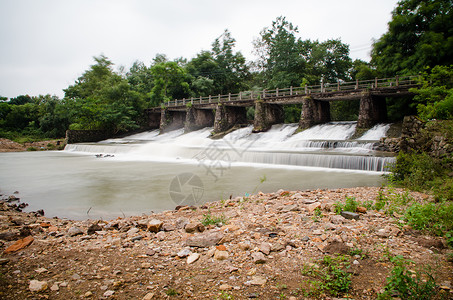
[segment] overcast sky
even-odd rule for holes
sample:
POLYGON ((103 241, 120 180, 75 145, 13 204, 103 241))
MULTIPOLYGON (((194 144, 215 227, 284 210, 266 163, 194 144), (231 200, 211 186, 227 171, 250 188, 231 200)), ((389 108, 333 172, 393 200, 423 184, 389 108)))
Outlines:
POLYGON ((264 27, 269 27, 278 16, 286 16, 287 20, 299 27, 299 38, 323 41, 338 38, 350 45, 351 57, 369 61, 369 54, 373 39, 377 39, 387 31, 387 24, 391 18, 391 13, 397 4, 396 0, 225 0, 64 0, 0 0, 0 96, 12 98, 22 94, 36 95, 53 94, 62 97, 64 88, 74 83, 77 78, 93 64, 93 56, 104 54, 117 66, 125 66, 128 70, 135 60, 143 61, 148 66, 157 53, 165 53, 170 60, 181 56, 190 59, 203 50, 210 50, 212 42, 227 28, 236 40, 236 51, 240 51, 249 61, 254 59, 252 42, 264 27))

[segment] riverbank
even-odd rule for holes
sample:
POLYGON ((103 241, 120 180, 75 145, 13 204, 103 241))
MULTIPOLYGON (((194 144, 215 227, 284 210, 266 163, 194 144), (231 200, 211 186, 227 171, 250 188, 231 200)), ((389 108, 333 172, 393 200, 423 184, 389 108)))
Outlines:
POLYGON ((64 150, 64 140, 56 140, 34 141, 22 143, 18 143, 8 139, 0 138, 0 152, 16 152, 31 151, 54 150, 64 150))
MULTIPOLYGON (((385 196, 403 195, 405 191, 376 188, 350 188, 346 189, 302 191, 281 191, 208 203, 200 207, 180 207, 176 210, 156 214, 106 220, 94 220, 76 221, 43 217, 35 213, 21 213, 9 208, 7 203, 1 203, 1 266, 0 295, 2 299, 48 298, 55 299, 93 298, 132 299, 278 299, 291 299, 332 298, 348 295, 355 299, 374 299, 382 291, 393 268, 392 259, 399 255, 415 262, 406 266, 414 274, 429 266, 437 285, 436 293, 451 298, 452 270, 451 253, 443 239, 415 231, 395 213, 391 214, 375 210, 376 200, 385 196), (339 289, 324 282, 323 272, 328 272, 330 266, 334 266, 344 280, 339 289), (359 205, 357 213, 340 215, 334 212, 353 198, 359 205), (341 257, 330 260, 325 257, 341 257)), ((429 195, 413 192, 407 195, 414 201, 429 201, 429 195)))

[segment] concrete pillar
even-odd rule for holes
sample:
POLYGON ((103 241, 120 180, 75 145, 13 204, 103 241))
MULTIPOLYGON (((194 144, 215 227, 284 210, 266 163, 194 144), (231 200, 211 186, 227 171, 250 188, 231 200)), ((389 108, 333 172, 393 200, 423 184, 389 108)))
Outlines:
POLYGON ((240 107, 226 106, 223 104, 219 103, 216 108, 215 115, 213 134, 216 134, 224 132, 228 130, 234 126, 240 124, 247 124, 246 111, 246 107, 240 107))
POLYGON ((189 132, 197 130, 205 127, 209 127, 213 126, 214 122, 214 114, 212 109, 199 109, 192 107, 187 107, 186 114, 184 130, 185 132, 189 132))
POLYGON ((284 113, 283 109, 281 105, 264 103, 263 101, 255 101, 255 108, 254 125, 253 132, 264 132, 270 129, 273 124, 284 123, 284 113))
POLYGON ((384 97, 373 97, 368 91, 362 94, 360 101, 359 115, 358 117, 357 128, 364 128, 362 129, 370 128, 376 124, 387 121, 387 114, 386 101, 384 97))
POLYGON ((152 112, 149 110, 144 113, 146 113, 147 123, 148 128, 152 129, 156 129, 160 127, 161 117, 161 113, 157 112, 152 112))
POLYGON ((302 97, 302 105, 301 118, 299 122, 299 129, 306 129, 312 126, 319 124, 325 123, 330 121, 330 106, 329 102, 325 101, 314 100, 310 97, 302 97))
POLYGON ((186 112, 184 111, 172 111, 167 108, 161 110, 160 131, 162 133, 181 128, 185 127, 184 126, 186 116, 186 112))

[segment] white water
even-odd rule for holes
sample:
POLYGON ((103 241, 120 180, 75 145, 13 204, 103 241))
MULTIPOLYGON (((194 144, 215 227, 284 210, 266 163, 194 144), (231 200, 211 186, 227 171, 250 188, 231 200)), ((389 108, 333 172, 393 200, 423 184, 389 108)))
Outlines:
POLYGON ((296 134, 297 124, 274 125, 269 132, 253 134, 251 127, 239 129, 218 140, 209 139, 211 127, 186 134, 181 129, 160 135, 156 130, 133 135, 120 139, 111 139, 99 143, 68 145, 65 152, 42 152, 0 153, 0 193, 7 195, 17 190, 22 201, 29 203, 28 210, 44 209, 48 217, 58 216, 77 219, 96 218, 112 218, 172 209, 179 204, 198 205, 206 202, 258 192, 274 192, 279 189, 296 190, 366 186, 379 186, 382 182, 381 172, 392 158, 379 156, 371 147, 386 132, 385 125, 377 126, 357 140, 350 140, 355 128, 355 122, 320 125, 296 134), (188 175, 198 177, 200 184, 180 185, 182 192, 177 192, 173 184, 176 178, 188 175), (114 156, 98 158, 94 154, 113 154, 114 156), (198 194, 196 199, 186 198, 196 190, 198 194))
POLYGON ((295 134, 298 124, 284 124, 274 125, 269 131, 262 133, 252 133, 252 126, 239 129, 218 140, 213 140, 208 137, 213 128, 206 128, 185 134, 182 129, 159 135, 157 130, 150 131, 130 136, 120 139, 113 139, 94 144, 76 144, 67 146, 65 150, 73 152, 116 154, 116 159, 133 161, 137 160, 164 161, 169 162, 174 161, 210 164, 228 165, 235 163, 250 163, 315 167, 383 172, 388 164, 393 162, 394 158, 384 156, 372 150, 374 143, 384 136, 390 125, 376 125, 357 140, 350 140, 356 130, 356 122, 333 122, 326 124, 319 125, 295 134))

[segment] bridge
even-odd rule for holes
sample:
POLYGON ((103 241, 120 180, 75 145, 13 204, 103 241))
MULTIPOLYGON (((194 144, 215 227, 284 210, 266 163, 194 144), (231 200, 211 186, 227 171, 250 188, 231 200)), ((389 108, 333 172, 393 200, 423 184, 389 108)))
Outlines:
POLYGON ((357 124, 357 128, 364 129, 369 128, 378 123, 386 122, 387 118, 386 97, 394 97, 413 96, 409 89, 418 86, 418 76, 411 76, 401 77, 397 76, 392 78, 388 78, 348 82, 323 83, 314 86, 292 87, 282 89, 255 91, 246 91, 234 94, 211 96, 168 101, 160 107, 146 109, 148 124, 149 128, 160 128, 161 132, 182 128, 187 132, 207 127, 214 127, 213 134, 222 133, 237 125, 247 124, 246 108, 255 106, 254 127, 253 132, 260 132, 267 131, 273 125, 284 121, 283 105, 294 104, 301 104, 302 106, 299 128, 305 129, 317 124, 325 123, 330 121, 330 101, 343 101, 360 100, 360 105, 357 124))

